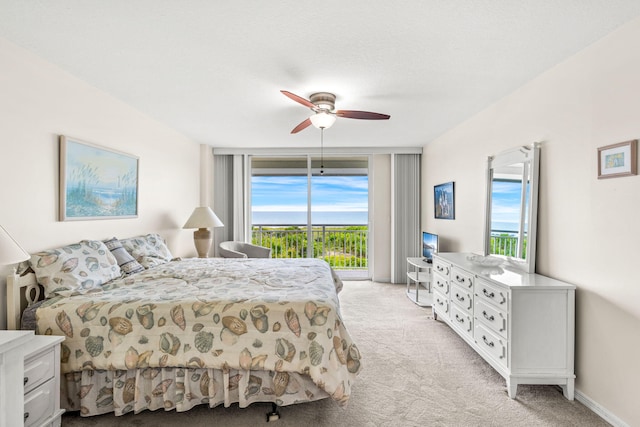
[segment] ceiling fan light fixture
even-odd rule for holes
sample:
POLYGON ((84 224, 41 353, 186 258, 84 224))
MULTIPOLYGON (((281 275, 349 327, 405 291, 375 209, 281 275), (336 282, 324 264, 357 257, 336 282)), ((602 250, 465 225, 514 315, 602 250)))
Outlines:
POLYGON ((310 117, 310 120, 314 127, 321 129, 326 129, 331 127, 335 123, 336 119, 334 115, 324 112, 318 112, 310 117))

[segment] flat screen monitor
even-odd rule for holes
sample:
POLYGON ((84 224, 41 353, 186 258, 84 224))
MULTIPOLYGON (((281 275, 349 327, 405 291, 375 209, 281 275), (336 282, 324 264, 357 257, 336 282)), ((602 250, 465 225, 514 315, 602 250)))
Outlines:
POLYGON ((432 261, 433 253, 438 251, 438 235, 426 232, 422 232, 422 254, 425 262, 431 263, 432 261))

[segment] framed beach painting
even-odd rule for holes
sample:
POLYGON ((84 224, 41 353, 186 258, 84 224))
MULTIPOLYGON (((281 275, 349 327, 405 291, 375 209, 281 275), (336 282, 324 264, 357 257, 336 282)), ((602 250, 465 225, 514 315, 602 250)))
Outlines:
POLYGON ((125 218, 134 218, 138 216, 138 157, 89 143, 65 136, 60 136, 60 191, 59 216, 61 221, 125 218))
POLYGON ((455 219, 454 200, 454 181, 434 186, 434 203, 435 219, 455 219))
POLYGON ((637 140, 632 140, 598 148, 598 179, 637 175, 637 140))

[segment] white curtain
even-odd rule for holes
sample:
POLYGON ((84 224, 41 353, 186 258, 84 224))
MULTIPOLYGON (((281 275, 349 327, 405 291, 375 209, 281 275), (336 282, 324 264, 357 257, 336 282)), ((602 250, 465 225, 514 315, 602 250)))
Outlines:
POLYGON ((245 155, 214 155, 214 187, 213 208, 225 226, 215 230, 214 236, 215 253, 218 257, 218 248, 220 242, 232 240, 239 241, 245 241, 246 235, 246 197, 244 172, 245 168, 245 155))
POLYGON ((407 268, 406 263, 406 258, 419 256, 420 246, 420 208, 421 154, 393 154, 391 175, 392 207, 391 212, 392 218, 391 257, 391 283, 406 283, 407 268))
POLYGON ((247 191, 245 191, 246 186, 245 179, 245 169, 244 165, 245 159, 245 155, 233 155, 233 216, 235 220, 233 226, 233 240, 245 242, 246 236, 245 231, 247 227, 246 221, 247 217, 245 211, 247 191))

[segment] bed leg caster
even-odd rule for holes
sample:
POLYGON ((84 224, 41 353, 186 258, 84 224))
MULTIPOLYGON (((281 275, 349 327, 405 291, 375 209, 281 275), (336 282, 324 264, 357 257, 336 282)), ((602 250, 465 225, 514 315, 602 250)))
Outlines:
POLYGON ((272 408, 271 412, 267 413, 266 421, 269 422, 276 421, 280 419, 280 414, 278 410, 278 406, 274 403, 272 403, 272 408))

